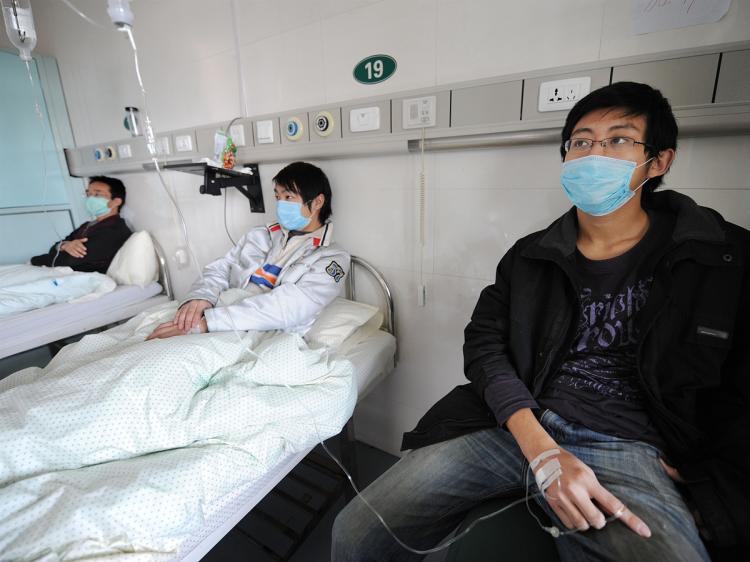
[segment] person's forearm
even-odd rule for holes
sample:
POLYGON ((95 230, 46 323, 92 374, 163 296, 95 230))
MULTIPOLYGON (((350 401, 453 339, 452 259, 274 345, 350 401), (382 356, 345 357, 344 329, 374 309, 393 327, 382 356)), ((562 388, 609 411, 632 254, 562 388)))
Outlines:
POLYGON ((530 462, 544 451, 558 447, 556 443, 539 422, 534 415, 530 408, 522 408, 510 416, 507 421, 506 425, 521 449, 526 459, 530 462))

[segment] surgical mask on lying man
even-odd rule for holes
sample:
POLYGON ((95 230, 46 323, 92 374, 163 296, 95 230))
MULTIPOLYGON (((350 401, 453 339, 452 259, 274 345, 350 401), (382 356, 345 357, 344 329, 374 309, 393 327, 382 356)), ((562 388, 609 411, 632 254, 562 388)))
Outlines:
POLYGON ((575 206, 590 215, 601 216, 612 213, 627 203, 646 182, 648 178, 634 190, 630 190, 630 181, 635 170, 651 161, 653 157, 639 165, 631 161, 596 155, 591 155, 571 160, 563 163, 561 175, 561 183, 568 197, 575 206))
POLYGON ((107 214, 112 210, 108 207, 109 200, 102 197, 94 196, 87 196, 85 203, 86 210, 92 215, 97 218, 107 214))
POLYGON ((310 222, 312 218, 302 215, 302 204, 297 202, 278 200, 277 203, 277 217, 281 225, 288 230, 300 230, 306 227, 310 222))

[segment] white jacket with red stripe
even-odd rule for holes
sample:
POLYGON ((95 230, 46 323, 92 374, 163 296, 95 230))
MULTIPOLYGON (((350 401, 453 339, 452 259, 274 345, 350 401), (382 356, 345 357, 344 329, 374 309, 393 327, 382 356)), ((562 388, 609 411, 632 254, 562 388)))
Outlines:
POLYGON ((247 233, 225 256, 207 265, 203 271, 203 278, 194 283, 183 303, 198 299, 207 300, 216 306, 204 311, 209 331, 250 330, 272 330, 277 329, 305 334, 324 307, 341 294, 344 279, 350 268, 350 255, 332 242, 333 225, 329 222, 314 232, 289 236, 289 232, 277 223, 255 228, 247 233), (231 288, 248 289, 256 293, 231 305, 217 305, 222 292, 231 288))

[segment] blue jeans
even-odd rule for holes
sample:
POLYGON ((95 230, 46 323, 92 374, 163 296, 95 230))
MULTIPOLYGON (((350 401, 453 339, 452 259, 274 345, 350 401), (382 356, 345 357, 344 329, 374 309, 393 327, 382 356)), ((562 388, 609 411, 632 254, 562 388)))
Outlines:
MULTIPOLYGON (((400 539, 412 547, 422 550, 433 547, 456 527, 470 509, 488 499, 506 496, 519 497, 525 493, 527 473, 530 481, 529 494, 538 492, 528 464, 511 434, 500 427, 480 431, 410 452, 363 492, 368 501, 378 510, 400 539)), ((659 463, 659 449, 642 442, 625 440, 592 431, 582 426, 568 422, 548 409, 539 420, 555 441, 590 467, 602 485, 617 497, 649 526, 653 535, 647 539, 640 537, 619 521, 610 522, 601 530, 592 529, 555 539, 562 561, 602 560, 655 561, 710 561, 691 514, 679 492, 659 463)), ((333 527, 332 562, 356 561, 417 560, 422 558, 401 548, 383 528, 361 499, 356 497, 339 514, 333 527)), ((566 529, 542 497, 536 500, 560 530, 566 529)))

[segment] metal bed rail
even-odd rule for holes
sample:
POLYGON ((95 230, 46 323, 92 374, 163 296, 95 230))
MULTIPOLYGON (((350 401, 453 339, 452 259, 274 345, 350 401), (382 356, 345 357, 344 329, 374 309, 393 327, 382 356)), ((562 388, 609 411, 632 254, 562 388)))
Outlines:
POLYGON ((371 264, 362 258, 352 255, 350 272, 347 277, 346 294, 347 298, 351 300, 356 300, 356 271, 359 267, 369 273, 376 281, 381 291, 385 303, 384 312, 384 321, 383 328, 395 337, 396 335, 394 304, 391 290, 383 275, 371 264))
POLYGON ((170 300, 174 300, 173 290, 166 255, 163 249, 154 236, 150 235, 152 241, 156 252, 159 268, 159 282, 162 286, 166 295, 170 300))

